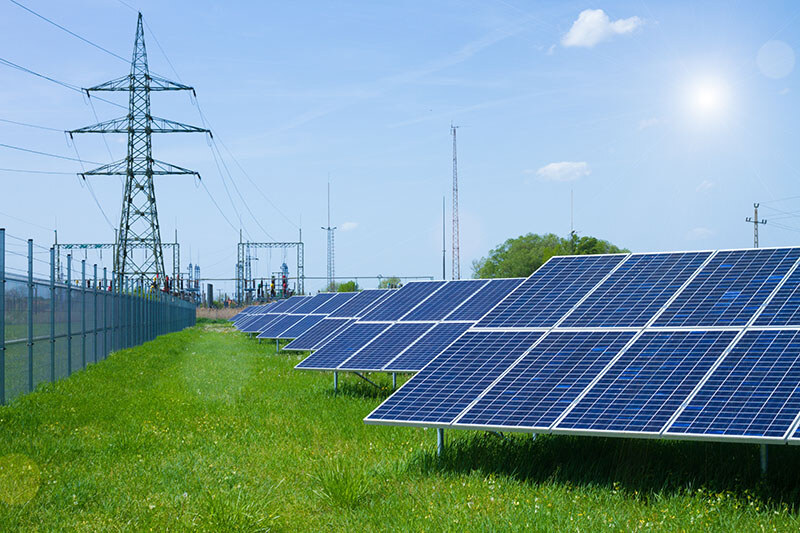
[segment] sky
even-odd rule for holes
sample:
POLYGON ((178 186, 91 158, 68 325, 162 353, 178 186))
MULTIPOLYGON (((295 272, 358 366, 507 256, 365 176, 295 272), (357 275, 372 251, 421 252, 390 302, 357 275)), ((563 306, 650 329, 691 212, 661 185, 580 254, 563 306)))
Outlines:
MULTIPOLYGON (((752 247, 754 202, 760 203, 760 246, 796 245, 800 226, 798 98, 796 52, 800 43, 800 5, 794 2, 706 2, 461 0, 384 2, 248 2, 97 0, 68 2, 16 0, 73 33, 126 59, 132 54, 137 9, 143 13, 151 72, 196 87, 197 102, 184 92, 152 94, 153 115, 211 128, 216 145, 202 134, 154 135, 154 158, 199 171, 203 183, 185 175, 155 178, 163 241, 172 241, 177 228, 184 271, 189 261, 200 264, 203 278, 233 278, 240 227, 248 241, 296 241, 302 228, 307 276, 322 278, 326 275, 326 183, 331 183, 331 222, 336 228, 336 276, 363 276, 362 287, 376 286, 375 276, 442 276, 442 198, 446 198, 447 277, 451 277, 450 236, 452 170, 451 123, 457 125, 461 265, 462 277, 471 277, 472 263, 506 240, 529 232, 569 235, 572 212, 575 230, 638 252, 752 247)), ((112 242, 121 206, 122 181, 115 177, 77 178, 83 164, 0 146, 0 225, 8 230, 11 267, 23 268, 21 237, 48 248, 57 227, 59 242, 112 242)), ((124 115, 124 110, 0 63, 0 144, 81 159, 86 169, 125 157, 125 135, 65 137, 63 131, 124 115)), ((126 62, 56 27, 10 1, 0 0, 0 58, 60 81, 84 88, 127 74, 126 62)), ((284 258, 294 270, 294 255, 261 251, 253 269, 260 277, 277 270, 284 258)), ((325 279, 307 280, 306 290, 322 289, 325 279)), ((125 105, 125 94, 101 95, 125 105)), ((35 269, 45 275, 45 262, 38 260, 35 269)))

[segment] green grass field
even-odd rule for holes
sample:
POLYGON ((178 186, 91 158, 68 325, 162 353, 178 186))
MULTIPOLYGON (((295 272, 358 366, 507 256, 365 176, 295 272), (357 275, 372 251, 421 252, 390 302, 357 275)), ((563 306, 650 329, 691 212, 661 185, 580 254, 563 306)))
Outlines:
MULTIPOLYGON (((260 344, 221 323, 207 323, 113 355, 66 380, 46 385, 0 410, 0 531, 328 531, 452 530, 541 531, 691 531, 797 531, 800 496, 800 448, 783 446, 770 449, 770 477, 760 480, 757 446, 635 440, 509 435, 449 431, 446 456, 436 458, 434 430, 368 426, 361 421, 387 394, 351 376, 340 379, 340 393, 333 394, 330 374, 294 371, 301 354, 274 352, 274 344, 260 344)), ((390 377, 379 375, 372 377, 387 387, 390 377)))

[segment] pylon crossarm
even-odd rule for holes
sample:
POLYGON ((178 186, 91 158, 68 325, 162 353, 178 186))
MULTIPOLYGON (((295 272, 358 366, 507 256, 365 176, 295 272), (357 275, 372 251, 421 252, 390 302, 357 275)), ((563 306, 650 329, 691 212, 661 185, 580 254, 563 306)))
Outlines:
MULTIPOLYGON (((128 175, 127 164, 127 160, 122 160, 108 164, 86 172, 78 173, 81 177, 90 176, 128 175)), ((152 160, 152 175, 194 175, 200 180, 200 174, 194 171, 164 162, 156 160, 152 160)), ((136 171, 132 175, 146 175, 144 171, 136 171)))
MULTIPOLYGON (((83 90, 86 92, 115 91, 126 92, 130 90, 134 77, 133 75, 129 74, 83 90)), ((145 75, 146 82, 149 84, 149 90, 154 91, 189 90, 194 93, 193 87, 178 83, 168 80, 159 76, 145 75)))
POLYGON ((149 117, 146 127, 131 127, 131 122, 130 117, 126 116, 102 122, 89 126, 66 132, 71 135, 77 133, 184 133, 210 133, 210 130, 189 125, 157 117, 149 117))

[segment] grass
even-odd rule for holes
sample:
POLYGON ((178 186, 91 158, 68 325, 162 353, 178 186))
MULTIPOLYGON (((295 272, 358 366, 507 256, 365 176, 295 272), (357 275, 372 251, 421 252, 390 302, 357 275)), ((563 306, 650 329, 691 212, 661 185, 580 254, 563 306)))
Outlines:
POLYGON ((446 455, 435 457, 435 432, 421 429, 368 426, 361 421, 389 392, 389 376, 370 376, 383 386, 380 391, 352 376, 341 376, 339 394, 333 393, 331 375, 292 370, 303 354, 274 353, 274 343, 259 344, 220 322, 202 321, 198 326, 113 355, 64 381, 45 385, 0 410, 0 531, 325 531, 455 530, 546 531, 712 530, 721 531, 798 530, 800 447, 771 447, 769 478, 759 478, 757 446, 749 445, 541 436, 534 441, 530 436, 448 431, 446 455))

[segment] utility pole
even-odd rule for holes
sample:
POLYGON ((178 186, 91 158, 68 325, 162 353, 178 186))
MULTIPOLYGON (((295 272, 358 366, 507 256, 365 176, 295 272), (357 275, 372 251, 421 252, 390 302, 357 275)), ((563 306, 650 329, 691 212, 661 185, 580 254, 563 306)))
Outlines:
POLYGON ((327 231, 327 290, 334 290, 335 277, 334 260, 334 233, 337 228, 335 227, 331 227, 330 204, 330 181, 328 181, 327 192, 327 227, 320 228, 327 231))
POLYGON ((458 182, 457 159, 457 143, 456 134, 458 127, 451 124, 451 132, 453 139, 453 183, 452 232, 452 279, 460 279, 460 248, 459 225, 458 200, 458 182))
POLYGON ((746 217, 746 222, 753 223, 754 229, 754 248, 759 248, 759 225, 767 223, 767 219, 759 220, 758 215, 758 211, 759 203, 754 203, 754 217, 746 217))
POLYGON ((574 196, 573 189, 570 189, 570 240, 571 254, 575 254, 576 234, 574 227, 574 196))
POLYGON ((118 279, 157 278, 159 284, 163 283, 165 272, 153 179, 153 175, 200 175, 196 172, 153 159, 151 133, 212 133, 208 130, 152 116, 150 112, 150 91, 163 91, 186 90, 194 92, 192 87, 170 81, 151 74, 149 70, 144 38, 142 16, 139 12, 130 74, 84 90, 87 95, 95 91, 117 91, 129 93, 129 110, 126 116, 67 132, 71 135, 78 133, 127 133, 127 157, 123 160, 105 165, 79 175, 84 179, 88 176, 100 176, 121 175, 126 177, 114 264, 114 270, 118 279), (143 259, 138 263, 133 256, 133 246, 146 244, 143 259))

